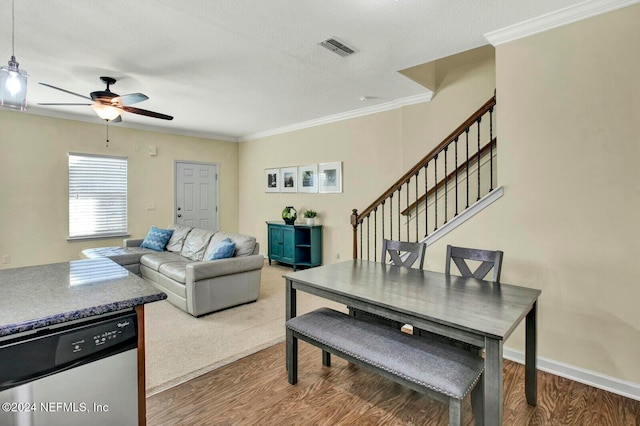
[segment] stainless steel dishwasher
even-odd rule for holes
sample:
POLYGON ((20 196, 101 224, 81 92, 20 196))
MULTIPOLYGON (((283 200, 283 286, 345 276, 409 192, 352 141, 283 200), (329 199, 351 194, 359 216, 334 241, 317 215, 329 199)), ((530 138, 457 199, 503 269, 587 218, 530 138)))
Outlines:
POLYGON ((39 331, 0 342, 0 426, 93 426, 136 425, 138 420, 137 319, 135 311, 128 310, 124 313, 101 316, 39 331))

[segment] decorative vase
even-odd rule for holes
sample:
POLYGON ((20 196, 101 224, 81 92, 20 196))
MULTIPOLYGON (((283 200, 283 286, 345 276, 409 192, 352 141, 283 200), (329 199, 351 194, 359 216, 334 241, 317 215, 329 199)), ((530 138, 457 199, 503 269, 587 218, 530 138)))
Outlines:
POLYGON ((315 225, 315 218, 306 218, 306 223, 311 226, 315 225))
POLYGON ((294 224, 297 218, 297 212, 295 208, 291 206, 288 206, 283 209, 282 213, 282 217, 286 224, 290 225, 294 224))

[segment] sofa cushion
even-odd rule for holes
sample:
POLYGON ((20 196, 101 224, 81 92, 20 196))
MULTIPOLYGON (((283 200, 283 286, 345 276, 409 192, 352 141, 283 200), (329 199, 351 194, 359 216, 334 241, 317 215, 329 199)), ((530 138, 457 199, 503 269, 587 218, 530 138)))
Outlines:
POLYGON ((142 256, 146 254, 155 253, 153 250, 137 247, 125 247, 116 246, 112 247, 104 247, 87 249, 81 250, 81 258, 85 258, 89 259, 102 257, 106 257, 121 265, 130 265, 139 263, 142 256))
POLYGON ((165 248, 171 237, 174 231, 171 229, 162 229, 152 226, 143 241, 140 245, 141 248, 146 248, 157 251, 162 252, 165 248))
POLYGON ((199 261, 203 260, 204 254, 211 239, 214 234, 213 232, 203 229, 197 228, 193 228, 188 235, 184 243, 181 255, 194 261, 199 261))
POLYGON ((172 262, 188 262, 189 260, 176 253, 164 252, 161 253, 153 252, 152 253, 143 255, 140 259, 140 263, 144 265, 153 270, 158 271, 161 265, 165 263, 172 262))
POLYGON ((162 264, 159 268, 158 272, 159 272, 167 277, 184 284, 186 283, 186 265, 191 262, 184 260, 186 261, 169 262, 162 264))
POLYGON ((226 238, 213 247, 209 256, 210 257, 204 258, 207 260, 212 260, 223 259, 233 257, 236 247, 235 243, 228 238, 226 238))
POLYGON ((181 225, 175 224, 168 227, 168 228, 173 230, 173 233, 167 244, 166 249, 168 251, 176 253, 180 253, 183 247, 184 242, 189 232, 193 228, 181 225))
POLYGON ((235 243, 236 247, 234 255, 235 257, 248 256, 253 254, 256 244, 256 238, 250 236, 219 231, 213 236, 205 254, 205 258, 210 258, 212 252, 217 244, 227 238, 235 243))

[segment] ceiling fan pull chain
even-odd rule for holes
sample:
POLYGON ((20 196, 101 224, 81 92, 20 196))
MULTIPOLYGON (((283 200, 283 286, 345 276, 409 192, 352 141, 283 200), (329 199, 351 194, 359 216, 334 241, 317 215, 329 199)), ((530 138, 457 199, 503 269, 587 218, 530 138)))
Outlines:
POLYGON ((105 120, 106 122, 106 145, 105 145, 108 149, 109 145, 109 120, 105 120))

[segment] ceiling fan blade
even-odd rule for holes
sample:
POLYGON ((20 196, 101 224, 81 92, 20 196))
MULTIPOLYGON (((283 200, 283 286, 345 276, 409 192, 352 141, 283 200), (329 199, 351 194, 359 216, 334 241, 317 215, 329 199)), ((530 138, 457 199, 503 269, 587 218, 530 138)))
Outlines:
POLYGON ((156 118, 167 120, 172 120, 174 116, 171 116, 151 111, 133 107, 125 106, 120 107, 125 111, 136 114, 143 115, 151 117, 156 118))
POLYGON ((85 103, 38 103, 38 105, 51 106, 89 106, 93 104, 85 103))
POLYGON ((55 89, 66 93, 87 99, 92 101, 92 99, 86 96, 73 92, 45 83, 39 82, 41 85, 55 89))
POLYGON ((130 105, 144 101, 150 98, 147 96, 141 93, 130 93, 132 94, 128 94, 120 96, 119 95, 119 99, 120 105, 130 105))

